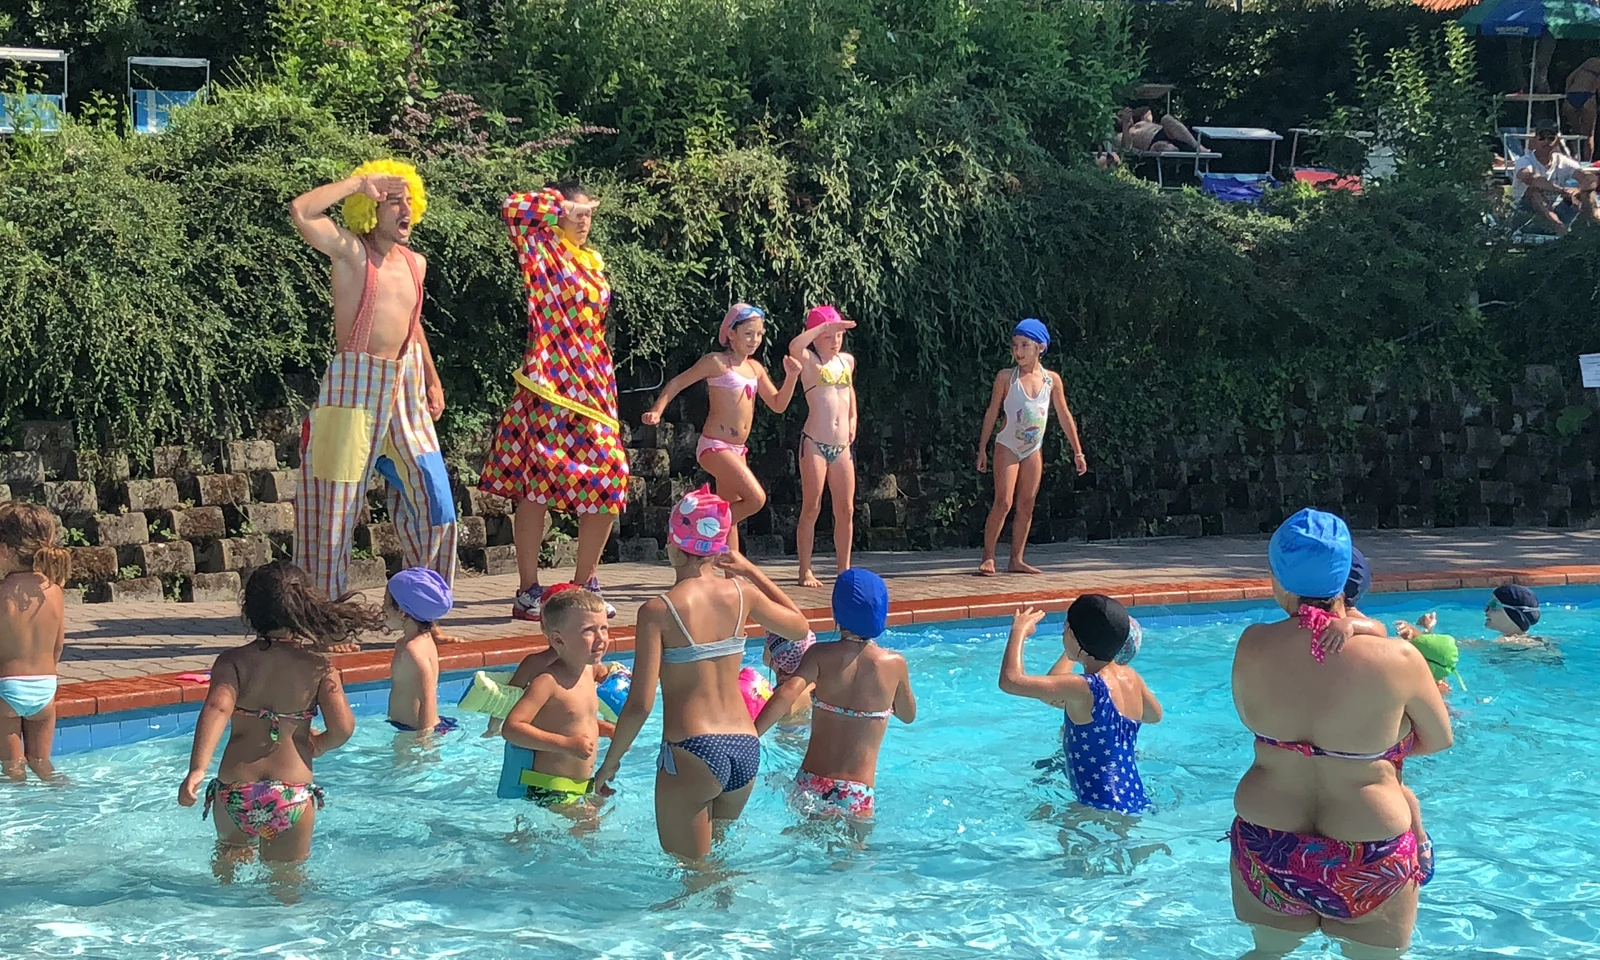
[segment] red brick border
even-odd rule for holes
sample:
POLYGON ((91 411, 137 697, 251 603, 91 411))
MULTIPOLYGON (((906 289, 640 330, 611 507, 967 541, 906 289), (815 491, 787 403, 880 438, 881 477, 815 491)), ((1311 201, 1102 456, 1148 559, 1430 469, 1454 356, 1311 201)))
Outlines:
MULTIPOLYGON (((209 686, 178 680, 179 673, 61 685, 56 698, 57 717, 68 718, 202 701, 209 686)), ((1431 591, 1453 589, 1486 589, 1510 583, 1538 586, 1600 584, 1600 565, 1478 570, 1467 575, 1457 571, 1378 574, 1374 579, 1373 592, 1431 591)), ((1008 615, 1020 606, 1029 604, 1054 613, 1065 609, 1076 595, 1059 591, 1036 591, 892 602, 888 624, 895 626, 1008 615)), ((1212 579, 1184 582, 1104 586, 1096 589, 1131 606, 1172 605, 1266 598, 1272 594, 1267 579, 1212 579)), ((448 672, 510 665, 545 647, 542 636, 528 635, 448 645, 440 649, 441 670, 448 672)), ((336 655, 333 660, 346 684, 387 680, 391 655, 386 651, 336 655)), ((612 629, 612 650, 625 652, 633 650, 634 627, 612 629)), ((828 608, 805 610, 813 629, 824 632, 835 628, 828 608)))

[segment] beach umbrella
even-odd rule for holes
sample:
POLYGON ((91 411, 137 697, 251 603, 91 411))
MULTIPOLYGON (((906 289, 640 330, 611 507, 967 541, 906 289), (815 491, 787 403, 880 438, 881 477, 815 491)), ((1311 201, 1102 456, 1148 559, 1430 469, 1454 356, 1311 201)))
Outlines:
POLYGON ((1600 39, 1600 4, 1591 0, 1483 0, 1464 14, 1458 22, 1469 33, 1491 36, 1518 37, 1538 37, 1546 34, 1559 39, 1600 39))

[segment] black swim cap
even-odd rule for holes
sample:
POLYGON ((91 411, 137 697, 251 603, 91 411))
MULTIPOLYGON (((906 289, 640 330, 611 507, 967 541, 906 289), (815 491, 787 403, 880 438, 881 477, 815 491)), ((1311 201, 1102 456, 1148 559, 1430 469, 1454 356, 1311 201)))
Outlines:
POLYGON ((1087 655, 1104 662, 1112 662, 1127 642, 1130 631, 1130 618, 1125 607, 1119 602, 1105 595, 1087 594, 1075 599, 1067 613, 1067 621, 1079 645, 1087 655))

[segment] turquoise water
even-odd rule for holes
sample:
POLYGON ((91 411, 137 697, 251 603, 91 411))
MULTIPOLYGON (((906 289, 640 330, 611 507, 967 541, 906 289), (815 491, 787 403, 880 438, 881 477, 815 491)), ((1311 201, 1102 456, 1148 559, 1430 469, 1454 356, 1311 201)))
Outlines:
MULTIPOLYGON (((803 742, 769 736, 758 791, 721 848, 722 874, 691 879, 658 851, 653 826, 654 722, 639 739, 598 832, 574 839, 562 819, 521 803, 492 800, 501 754, 476 717, 429 756, 398 759, 382 718, 364 716, 355 740, 317 765, 330 802, 317 824, 315 854, 299 890, 275 889, 250 868, 230 887, 211 876, 212 827, 174 801, 187 764, 187 737, 63 757, 71 788, 0 788, 0 957, 168 958, 214 956, 299 958, 900 957, 1236 958, 1249 944, 1229 905, 1223 833, 1231 819, 1231 793, 1249 758, 1249 743, 1233 712, 1227 679, 1232 644, 1244 623, 1270 612, 1258 607, 1193 617, 1146 616, 1146 644, 1136 664, 1167 707, 1167 722, 1141 735, 1141 767, 1158 809, 1122 832, 1073 810, 1060 776, 1035 765, 1059 750, 1060 711, 1000 696, 995 687, 1005 628, 992 622, 894 631, 884 641, 907 654, 921 708, 915 725, 892 724, 879 773, 879 821, 860 848, 833 827, 798 826, 781 789, 797 768, 803 742)), ((1600 957, 1600 885, 1595 876, 1600 798, 1600 734, 1594 721, 1600 594, 1564 590, 1566 605, 1548 603, 1539 634, 1560 638, 1559 653, 1470 648, 1462 661, 1471 694, 1453 694, 1457 748, 1407 765, 1438 846, 1439 876, 1425 891, 1413 957, 1600 957)), ((1388 620, 1438 607, 1443 631, 1481 637, 1481 598, 1459 593, 1373 600, 1365 610, 1388 620)), ((1059 653, 1059 616, 1030 644, 1029 665, 1042 670, 1059 653)))

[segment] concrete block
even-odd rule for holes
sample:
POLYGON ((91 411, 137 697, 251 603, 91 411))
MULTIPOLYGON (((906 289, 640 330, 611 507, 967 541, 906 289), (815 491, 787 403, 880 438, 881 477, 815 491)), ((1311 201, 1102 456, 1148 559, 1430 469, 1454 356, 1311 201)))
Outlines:
POLYGON ((357 527, 355 531, 355 548, 367 550, 379 557, 386 557, 402 555, 404 549, 396 529, 392 523, 375 523, 357 527))
POLYGON ((171 511, 167 514, 168 526, 177 539, 192 541, 209 541, 227 537, 226 521, 222 508, 217 506, 203 506, 171 511))
POLYGON ((70 421, 36 421, 23 421, 20 427, 22 449, 26 451, 39 451, 55 449, 70 451, 76 449, 76 433, 74 423, 70 421))
POLYGON ((152 450, 152 472, 157 478, 186 479, 203 470, 204 458, 194 447, 180 445, 156 447, 152 450))
POLYGON ((43 483, 43 498, 46 506, 58 515, 66 516, 96 513, 98 506, 98 497, 94 483, 86 481, 57 481, 43 483))
POLYGON ((513 574, 518 572, 516 549, 513 544, 486 546, 483 551, 483 565, 485 574, 491 576, 513 574))
POLYGON ((509 516, 513 511, 511 500, 483 492, 474 486, 457 489, 456 498, 463 506, 466 516, 494 517, 509 516))
POLYGON ((462 549, 480 549, 487 545, 487 536, 486 523, 483 517, 471 516, 461 517, 457 523, 458 539, 458 547, 462 549))
POLYGON ((41 484, 45 481, 45 468, 42 456, 36 451, 9 451, 0 454, 0 481, 17 487, 29 487, 41 484))
POLYGON ((126 452, 117 450, 107 452, 95 451, 79 451, 74 454, 75 462, 75 475, 77 479, 93 482, 102 486, 109 486, 128 480, 131 475, 131 463, 126 452))
POLYGON ((74 547, 68 548, 72 558, 70 584, 85 584, 100 583, 115 580, 118 575, 119 566, 117 548, 107 545, 86 547, 74 547))
POLYGON ((120 503, 127 508, 129 512, 156 512, 177 509, 179 502, 179 494, 177 484, 171 478, 158 478, 150 480, 130 480, 123 484, 120 493, 120 503))
POLYGON ((295 527, 295 505, 291 502, 264 503, 247 504, 242 507, 243 516, 256 534, 272 535, 293 534, 295 527))
POLYGON ((625 451, 628 459, 630 474, 647 478, 664 477, 670 474, 671 460, 669 452, 662 449, 629 449, 625 451))
POLYGON ((185 602, 222 602, 239 603, 242 596, 242 580, 239 573, 232 571, 218 573, 197 573, 185 580, 181 595, 185 602))
POLYGON ((147 543, 149 539, 147 516, 142 512, 130 512, 123 514, 101 514, 94 516, 88 525, 87 532, 97 545, 111 547, 121 547, 147 543))
POLYGON ((1510 505, 1516 502, 1516 487, 1513 483, 1498 481, 1481 481, 1477 484, 1478 492, 1477 502, 1486 505, 1510 505))
POLYGON ((350 562, 348 582, 349 590, 356 591, 381 590, 386 586, 388 573, 386 564, 380 556, 372 558, 354 559, 350 562))
POLYGON ((884 474, 869 486, 865 488, 863 494, 857 498, 870 502, 886 500, 894 500, 900 498, 901 494, 897 477, 893 474, 884 474))
POLYGON ((0 484, 0 502, 6 502, 12 499, 10 486, 6 484, 0 484))
POLYGON ((194 546, 187 541, 177 540, 163 543, 149 543, 124 547, 118 549, 118 557, 123 567, 133 566, 138 568, 145 577, 161 577, 195 572, 196 566, 194 546))
POLYGON ((199 551, 196 563, 197 571, 208 573, 218 573, 230 571, 249 571, 271 562, 273 558, 272 542, 264 537, 223 538, 206 545, 199 551))
POLYGON ((90 591, 89 599, 93 602, 159 602, 165 599, 162 581, 157 577, 142 577, 134 579, 96 584, 90 591))
MULTIPOLYGON (((652 538, 645 537, 621 540, 618 545, 620 562, 629 562, 652 563, 658 561, 661 548, 660 542, 652 538)), ((778 537, 781 550, 782 538, 778 537)))
POLYGON ((226 459, 228 469, 235 474, 277 470, 278 465, 277 448, 274 442, 267 440, 238 440, 226 443, 226 459))
POLYGON ((254 473, 254 493, 257 500, 266 503, 292 502, 296 499, 298 471, 284 470, 267 470, 254 473))
POLYGON ((201 506, 235 505, 251 502, 250 478, 245 474, 203 474, 190 477, 181 482, 180 489, 186 498, 201 506))

